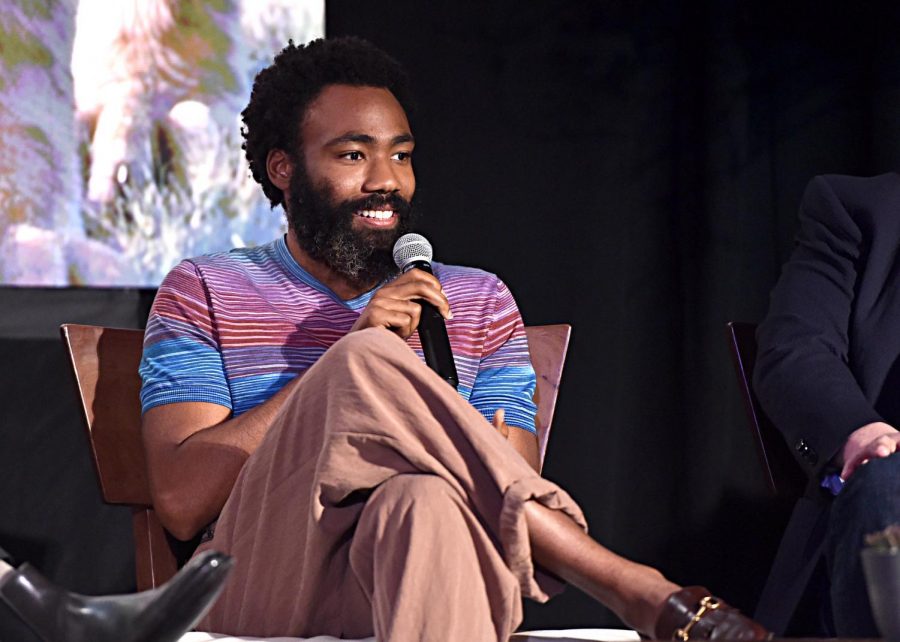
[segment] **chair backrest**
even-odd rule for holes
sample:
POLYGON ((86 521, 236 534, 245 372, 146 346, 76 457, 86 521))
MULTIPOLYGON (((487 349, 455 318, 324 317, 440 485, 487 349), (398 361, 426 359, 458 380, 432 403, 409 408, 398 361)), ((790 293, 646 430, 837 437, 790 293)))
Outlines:
POLYGON ((567 324, 557 324, 540 326, 527 326, 526 331, 531 359, 537 378, 537 384, 534 399, 537 406, 536 425, 538 434, 541 466, 543 465, 560 384, 571 332, 571 326, 567 324))
POLYGON ((793 457, 787 444, 779 431, 764 413, 752 387, 753 372, 757 354, 757 347, 755 335, 756 324, 740 322, 727 322, 729 343, 738 375, 738 381, 763 472, 768 485, 772 492, 779 495, 798 497, 802 494, 807 482, 806 474, 793 457))
POLYGON ((76 380, 102 494, 105 501, 113 504, 152 505, 151 497, 145 473, 146 465, 141 439, 141 414, 139 396, 141 381, 137 371, 142 351, 143 331, 68 324, 61 327, 61 332, 69 354, 76 380))
MULTIPOLYGON (((177 571, 174 542, 165 532, 153 511, 141 432, 140 381, 138 367, 142 351, 143 331, 71 324, 64 324, 60 329, 76 379, 94 462, 103 498, 108 503, 132 506, 137 589, 144 590, 161 585, 177 571)), ((568 324, 526 327, 526 332, 537 379, 535 401, 538 406, 537 422, 542 462, 550 431, 571 329, 568 324)))
POLYGON ((103 499, 108 503, 128 505, 132 508, 132 523, 134 539, 137 588, 141 590, 157 587, 177 572, 176 556, 171 539, 165 532, 153 511, 141 433, 140 380, 138 367, 142 352, 143 331, 71 324, 61 326, 61 332, 75 376, 95 467, 103 499))

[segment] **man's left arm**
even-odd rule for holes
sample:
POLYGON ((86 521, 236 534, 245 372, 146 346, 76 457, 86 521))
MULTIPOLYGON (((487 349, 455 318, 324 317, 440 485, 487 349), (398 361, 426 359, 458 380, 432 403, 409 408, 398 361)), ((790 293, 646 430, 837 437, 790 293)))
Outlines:
MULTIPOLYGON (((895 453, 900 442, 900 433, 881 417, 863 391, 850 367, 850 325, 859 288, 860 270, 864 268, 869 242, 859 222, 868 208, 857 203, 860 194, 874 193, 870 178, 862 185, 855 178, 818 176, 809 183, 801 205, 796 245, 773 291, 767 316, 757 331, 759 348, 754 375, 754 388, 766 413, 783 433, 809 474, 818 478, 834 465, 846 481, 861 462, 895 453)), ((896 178, 892 178, 887 192, 896 191, 896 178)), ((884 177, 877 186, 885 192, 884 177)))
POLYGON ((540 468, 540 456, 535 424, 536 407, 533 400, 536 384, 536 379, 530 358, 524 324, 512 294, 502 281, 497 278, 495 304, 483 345, 482 356, 469 402, 484 415, 508 440, 513 447, 537 472, 540 468))

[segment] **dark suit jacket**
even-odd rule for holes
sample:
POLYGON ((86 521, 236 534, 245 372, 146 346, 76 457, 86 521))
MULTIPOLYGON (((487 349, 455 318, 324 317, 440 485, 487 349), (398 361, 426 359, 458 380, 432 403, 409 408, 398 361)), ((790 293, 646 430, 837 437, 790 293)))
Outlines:
MULTIPOLYGON (((775 601, 781 600, 788 620, 821 553, 829 503, 827 493, 817 488, 824 471, 852 431, 875 420, 900 425, 900 174, 892 173, 870 178, 819 176, 811 181, 802 201, 796 246, 771 296, 769 314, 757 330, 758 354, 754 375, 754 389, 766 413, 784 435, 787 442, 813 482, 806 497, 798 503, 773 571, 778 571, 784 591, 775 601)), ((761 602, 774 597, 764 595, 761 602)))
POLYGON ((755 390, 768 416, 783 433, 809 475, 818 476, 854 430, 872 421, 900 422, 900 174, 893 173, 871 178, 819 176, 810 183, 803 199, 796 247, 773 291, 768 315, 758 330, 758 354, 754 378, 755 390))

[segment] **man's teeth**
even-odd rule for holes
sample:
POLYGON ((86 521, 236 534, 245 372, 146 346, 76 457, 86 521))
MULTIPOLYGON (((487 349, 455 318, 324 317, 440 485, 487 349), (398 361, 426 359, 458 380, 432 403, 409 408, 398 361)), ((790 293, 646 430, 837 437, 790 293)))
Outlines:
POLYGON ((390 219, 393 215, 393 210, 365 210, 358 212, 358 215, 368 218, 379 219, 390 219))

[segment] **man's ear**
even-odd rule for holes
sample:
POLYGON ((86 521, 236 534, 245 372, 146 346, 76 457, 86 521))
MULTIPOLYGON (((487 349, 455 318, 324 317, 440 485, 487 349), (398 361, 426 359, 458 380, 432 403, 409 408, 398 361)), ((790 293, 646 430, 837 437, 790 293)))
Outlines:
POLYGON ((269 179, 274 186, 283 191, 288 189, 293 169, 293 163, 286 152, 279 149, 271 149, 268 153, 266 163, 266 168, 269 179))

